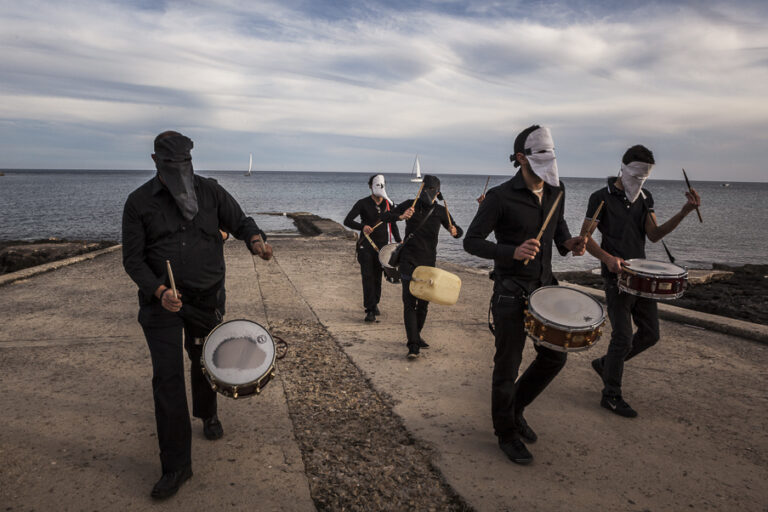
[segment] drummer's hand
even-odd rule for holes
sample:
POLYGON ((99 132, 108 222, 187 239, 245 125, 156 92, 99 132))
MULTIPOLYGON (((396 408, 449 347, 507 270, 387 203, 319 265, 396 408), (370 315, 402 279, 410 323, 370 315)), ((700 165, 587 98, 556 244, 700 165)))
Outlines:
POLYGON ((625 260, 619 257, 611 257, 606 263, 605 261, 607 267, 610 272, 618 274, 621 273, 623 265, 629 267, 629 263, 625 262, 625 260))
POLYGON ((169 311, 173 312, 177 312, 182 308, 182 303, 181 298, 182 294, 177 290, 177 298, 174 297, 173 289, 166 288, 162 293, 161 300, 161 304, 163 308, 169 311))
POLYGON ((258 256, 264 260, 269 260, 273 257, 273 252, 272 248, 270 244, 265 242, 262 244, 257 237, 251 238, 251 249, 252 253, 258 256))
POLYGON ((476 200, 478 203, 478 204, 482 203, 486 196, 484 195, 486 194, 483 194, 476 199, 476 200))
POLYGON ((399 216, 400 221, 401 220, 406 220, 411 218, 414 213, 414 209, 413 207, 409 207, 403 214, 399 216))
POLYGON ((373 230, 370 226, 366 225, 363 228, 363 230, 364 234, 369 235, 373 232, 373 230))
POLYGON ((456 227, 455 226, 451 226, 450 228, 450 232, 453 237, 457 237, 458 233, 458 231, 456 227))
POLYGON ((524 242, 516 248, 513 257, 514 259, 519 260, 533 259, 539 251, 540 247, 540 242, 535 239, 529 239, 524 242))
POLYGON ((574 237, 564 242, 565 247, 569 250, 576 256, 580 256, 584 254, 586 249, 586 237, 574 237))
POLYGON ((687 214, 694 210, 701 205, 701 200, 699 194, 694 190, 696 189, 691 189, 691 191, 685 193, 687 201, 683 208, 684 213, 687 214))

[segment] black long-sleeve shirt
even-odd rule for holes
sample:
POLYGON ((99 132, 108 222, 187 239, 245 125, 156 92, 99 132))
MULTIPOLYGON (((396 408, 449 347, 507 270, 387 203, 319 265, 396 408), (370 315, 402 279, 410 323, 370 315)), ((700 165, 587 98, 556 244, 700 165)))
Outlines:
MULTIPOLYGON (((436 203, 431 206, 424 205, 421 201, 417 201, 414 210, 414 215, 406 221, 405 244, 401 251, 400 262, 416 266, 422 265, 434 266, 436 261, 436 251, 440 226, 450 229, 447 210, 441 205, 436 203), (434 207, 434 210, 422 227, 415 231, 419 226, 429 210, 434 207), (409 236, 414 233, 413 237, 409 236)), ((399 204, 390 212, 383 217, 387 220, 394 222, 413 204, 413 198, 399 204)), ((450 221, 457 230, 457 238, 462 237, 463 231, 451 217, 450 221)))
POLYGON ((553 239, 562 255, 566 255, 569 250, 562 244, 571 237, 567 224, 563 216, 565 200, 565 187, 560 181, 560 188, 551 186, 545 182, 541 204, 536 196, 527 188, 521 170, 512 179, 488 191, 469 228, 463 244, 466 252, 480 257, 494 260, 494 270, 497 279, 511 278, 529 292, 539 286, 550 284, 553 280, 551 264, 552 246, 553 239), (522 261, 512 258, 517 247, 527 240, 537 236, 552 205, 562 188, 563 196, 540 241, 540 253, 525 266, 522 261), (495 235, 496 243, 485 239, 493 231, 495 235))
POLYGON ((358 246, 363 247, 368 247, 374 250, 364 235, 362 230, 365 225, 373 227, 380 221, 386 222, 377 228, 369 235, 376 245, 378 249, 389 243, 389 236, 388 229, 391 229, 392 236, 396 242, 400 242, 401 239, 398 227, 395 221, 384 221, 383 214, 390 210, 389 204, 383 199, 378 205, 370 195, 357 201, 347 215, 343 222, 346 227, 360 231, 360 235, 358 238, 358 246), (360 223, 354 220, 359 216, 361 220, 360 223))
POLYGON ((259 233, 265 241, 266 236, 250 217, 246 217, 238 204, 215 180, 194 175, 194 183, 199 209, 197 215, 189 222, 183 218, 171 194, 156 176, 130 194, 125 204, 122 222, 123 263, 126 271, 139 288, 140 303, 145 304, 150 302, 156 289, 162 284, 170 287, 166 267, 166 260, 170 261, 177 288, 195 293, 201 293, 212 289, 223 280, 225 273, 222 238, 219 231, 220 227, 240 239, 250 248, 249 239, 259 233))

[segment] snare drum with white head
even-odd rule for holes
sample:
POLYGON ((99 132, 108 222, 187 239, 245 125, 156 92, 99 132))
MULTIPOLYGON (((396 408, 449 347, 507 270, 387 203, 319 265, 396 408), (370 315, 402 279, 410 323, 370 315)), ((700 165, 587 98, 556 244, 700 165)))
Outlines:
POLYGON ((396 283, 400 282, 401 275, 398 268, 391 266, 389 262, 392 254, 401 243, 389 243, 380 249, 378 255, 379 260, 386 278, 389 282, 396 283))
POLYGON ((201 361, 203 373, 213 389, 225 396, 236 399, 260 393, 262 388, 274 377, 276 353, 275 344, 272 337, 266 329, 257 323, 243 319, 224 322, 213 329, 205 339, 201 361))
POLYGON ((527 301, 528 307, 525 313, 525 326, 528 333, 536 343, 557 351, 565 352, 585 350, 591 347, 602 335, 601 327, 605 322, 605 310, 602 304, 588 294, 578 290, 562 286, 547 286, 539 288, 530 294, 527 301))
POLYGON ((646 298, 666 300, 679 298, 683 295, 687 286, 688 271, 683 267, 670 263, 659 261, 635 258, 626 260, 628 266, 623 268, 618 278, 618 286, 621 291, 646 298))

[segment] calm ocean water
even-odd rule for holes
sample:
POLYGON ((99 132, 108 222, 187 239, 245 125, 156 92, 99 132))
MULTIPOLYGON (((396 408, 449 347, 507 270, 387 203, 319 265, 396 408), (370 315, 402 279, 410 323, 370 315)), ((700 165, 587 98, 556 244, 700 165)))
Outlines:
MULTIPOLYGON (((122 207, 128 194, 153 176, 154 171, 9 171, 0 177, 0 240, 45 238, 120 239, 122 207)), ((715 262, 732 264, 765 263, 768 250, 768 183, 732 183, 727 188, 716 182, 697 182, 692 183, 702 196, 704 224, 700 224, 695 214, 690 215, 665 240, 678 264, 704 268, 715 262)), ((247 178, 242 171, 222 172, 198 171, 201 175, 215 178, 230 192, 265 231, 295 230, 292 223, 287 217, 263 215, 268 212, 306 211, 341 222, 355 201, 369 193, 367 185, 368 174, 352 173, 256 172, 247 178)), ((476 198, 482 190, 487 176, 473 175, 440 175, 443 193, 458 224, 466 230, 477 209, 476 198)), ((567 190, 566 219, 573 234, 580 229, 589 195, 605 184, 605 179, 562 178, 567 190)), ((684 203, 684 182, 649 180, 645 186, 654 196, 657 216, 662 223, 679 210, 684 203)), ((462 250, 461 243, 442 232, 438 249, 438 258, 479 267, 489 267, 489 262, 469 255, 462 250)), ((388 195, 396 202, 414 197, 418 190, 406 174, 387 174, 388 195)), ((555 270, 594 269, 598 264, 592 256, 562 258, 557 255, 552 257, 555 270)), ((647 252, 650 259, 667 260, 662 245, 647 242, 647 252)), ((511 176, 492 176, 489 187, 499 185, 511 176)))

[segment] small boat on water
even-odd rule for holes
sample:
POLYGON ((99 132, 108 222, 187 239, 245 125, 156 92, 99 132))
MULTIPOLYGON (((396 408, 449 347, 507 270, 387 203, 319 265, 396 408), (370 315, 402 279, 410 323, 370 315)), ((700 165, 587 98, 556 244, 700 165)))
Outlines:
POLYGON ((730 187, 730 183, 722 183, 721 186, 724 187, 730 187))
POLYGON ((250 153, 249 160, 249 167, 247 172, 243 174, 246 176, 251 176, 252 172, 252 153, 250 153))
POLYGON ((410 181, 413 182, 418 183, 422 182, 422 179, 420 165, 418 156, 417 154, 412 168, 411 178, 410 181))

